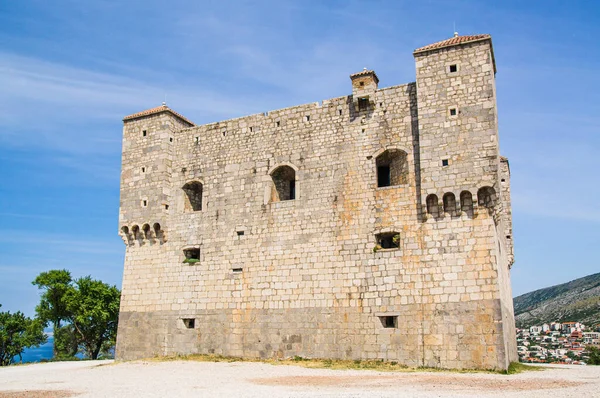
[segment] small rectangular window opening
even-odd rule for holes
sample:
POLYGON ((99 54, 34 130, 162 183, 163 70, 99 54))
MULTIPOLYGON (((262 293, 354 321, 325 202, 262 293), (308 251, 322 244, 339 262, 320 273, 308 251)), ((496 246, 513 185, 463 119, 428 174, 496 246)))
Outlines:
POLYGON ((306 115, 305 118, 305 120, 306 122, 310 121, 310 115, 306 115))
POLYGON ((368 109, 369 103, 368 98, 359 98, 358 102, 359 110, 360 111, 368 109))
POLYGON ((237 236, 244 236, 245 232, 241 230, 238 230, 237 232, 237 236))
POLYGON ((142 167, 142 173, 145 173, 146 169, 145 167, 142 167))
POLYGON ((359 83, 361 87, 364 86, 364 81, 362 81, 359 83))
POLYGON ((195 319, 191 318, 184 318, 182 319, 184 326, 188 329, 194 329, 195 327, 195 319))
POLYGON ((387 187, 391 185, 391 181, 390 166, 388 165, 383 165, 378 167, 377 168, 377 175, 378 187, 387 187))
POLYGON ((253 132, 253 127, 251 127, 253 126, 249 127, 249 131, 252 132, 253 132))
POLYGON ((339 109, 338 112, 339 115, 342 115, 343 112, 342 109, 339 109))
POLYGON ((184 249, 184 254, 185 258, 183 262, 186 263, 190 264, 194 264, 200 261, 200 249, 198 248, 190 248, 188 249, 184 249))
POLYGON ((455 64, 453 64, 449 66, 449 72, 451 73, 453 73, 457 72, 457 65, 455 64))
POLYGON ((241 273, 243 272, 243 268, 233 268, 232 271, 234 273, 241 273))
POLYGON ((380 316, 379 318, 384 328, 397 328, 398 326, 397 322, 398 318, 398 316, 380 316))
POLYGON ((199 144, 199 137, 195 137, 195 143, 196 145, 199 144))
POLYGON ((442 166, 444 166, 444 167, 449 165, 449 160, 447 159, 442 159, 442 166))
POLYGON ((147 135, 147 130, 143 130, 142 135, 143 133, 143 137, 146 137, 147 135))
POLYGON ((383 233, 376 235, 377 243, 382 249, 394 249, 399 248, 400 240, 400 235, 396 232, 391 232, 387 233, 383 233))
POLYGON ((456 108, 450 108, 450 116, 455 116, 457 115, 457 111, 456 108))
POLYGON ((276 127, 280 127, 280 121, 276 121, 276 127))
POLYGON ((169 142, 173 142, 173 137, 170 137, 169 140, 169 142))
POLYGON ((142 202, 144 207, 148 206, 147 205, 147 200, 143 200, 143 202, 142 202))
POLYGON ((167 204, 163 205, 165 206, 165 210, 168 210, 169 209, 169 205, 167 204))

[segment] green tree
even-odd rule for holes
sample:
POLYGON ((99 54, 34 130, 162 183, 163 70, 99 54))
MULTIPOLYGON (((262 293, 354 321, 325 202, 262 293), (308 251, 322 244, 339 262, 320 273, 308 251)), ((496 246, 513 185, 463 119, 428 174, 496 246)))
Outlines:
POLYGON ((43 331, 44 326, 43 322, 38 319, 32 319, 25 317, 23 313, 17 312, 12 314, 9 312, 0 312, 0 366, 5 366, 10 364, 16 355, 22 360, 21 356, 24 350, 29 347, 36 347, 47 342, 47 337, 43 331))
POLYGON ((74 286, 67 290, 64 297, 69 320, 86 355, 93 359, 97 359, 99 354, 106 344, 114 341, 116 337, 120 300, 120 292, 117 288, 87 276, 76 280, 74 286))
POLYGON ((585 353, 588 358, 586 362, 587 364, 592 365, 600 365, 600 349, 596 347, 591 346, 587 346, 586 348, 586 352, 585 353))
POLYGON ((70 271, 64 270, 52 270, 40 273, 35 279, 32 284, 43 290, 40 303, 36 308, 36 312, 39 319, 47 326, 50 321, 53 325, 54 339, 53 353, 55 357, 65 356, 65 353, 58 350, 61 345, 60 338, 65 335, 60 333, 61 323, 67 319, 69 315, 64 300, 65 294, 72 286, 72 280, 70 271))

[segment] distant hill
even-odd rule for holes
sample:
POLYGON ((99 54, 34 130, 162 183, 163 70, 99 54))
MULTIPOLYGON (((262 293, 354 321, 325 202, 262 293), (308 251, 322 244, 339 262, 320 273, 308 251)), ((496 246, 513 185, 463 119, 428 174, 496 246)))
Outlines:
POLYGON ((515 319, 517 327, 521 328, 555 321, 559 322, 578 321, 588 326, 600 323, 600 272, 562 284, 537 290, 514 298, 515 319))

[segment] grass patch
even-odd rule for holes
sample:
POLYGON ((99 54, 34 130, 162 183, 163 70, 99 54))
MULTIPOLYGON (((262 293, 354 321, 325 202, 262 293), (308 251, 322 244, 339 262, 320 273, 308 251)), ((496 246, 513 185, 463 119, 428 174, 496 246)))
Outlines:
POLYGON ((509 365, 508 369, 505 371, 501 371, 500 373, 509 375, 522 373, 528 371, 540 371, 545 370, 545 368, 540 366, 529 365, 518 362, 511 362, 509 365))
POLYGON ((286 365, 301 366, 307 368, 342 370, 373 370, 385 372, 430 372, 473 373, 516 374, 528 371, 537 371, 546 369, 542 367, 527 365, 516 362, 510 363, 508 370, 464 369, 453 369, 422 367, 413 368, 395 361, 373 360, 350 360, 328 359, 314 359, 297 356, 287 359, 265 359, 232 357, 228 357, 220 355, 197 354, 184 355, 180 354, 166 357, 155 357, 150 360, 162 362, 184 360, 188 361, 209 362, 253 362, 264 363, 274 365, 286 365))

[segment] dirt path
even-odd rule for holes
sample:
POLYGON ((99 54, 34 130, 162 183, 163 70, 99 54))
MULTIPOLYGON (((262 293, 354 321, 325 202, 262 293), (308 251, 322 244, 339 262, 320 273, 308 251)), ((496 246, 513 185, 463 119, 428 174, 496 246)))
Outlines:
POLYGON ((600 389, 600 367, 588 366, 574 366, 550 367, 546 370, 507 376, 481 373, 467 374, 436 372, 402 372, 394 373, 359 370, 344 370, 310 369, 293 366, 277 366, 261 363, 238 362, 222 363, 182 361, 166 362, 148 362, 140 361, 114 364, 110 361, 86 361, 39 364, 0 368, 0 398, 130 397, 134 398, 153 397, 347 397, 540 397, 556 396, 580 398, 598 396, 600 389))

